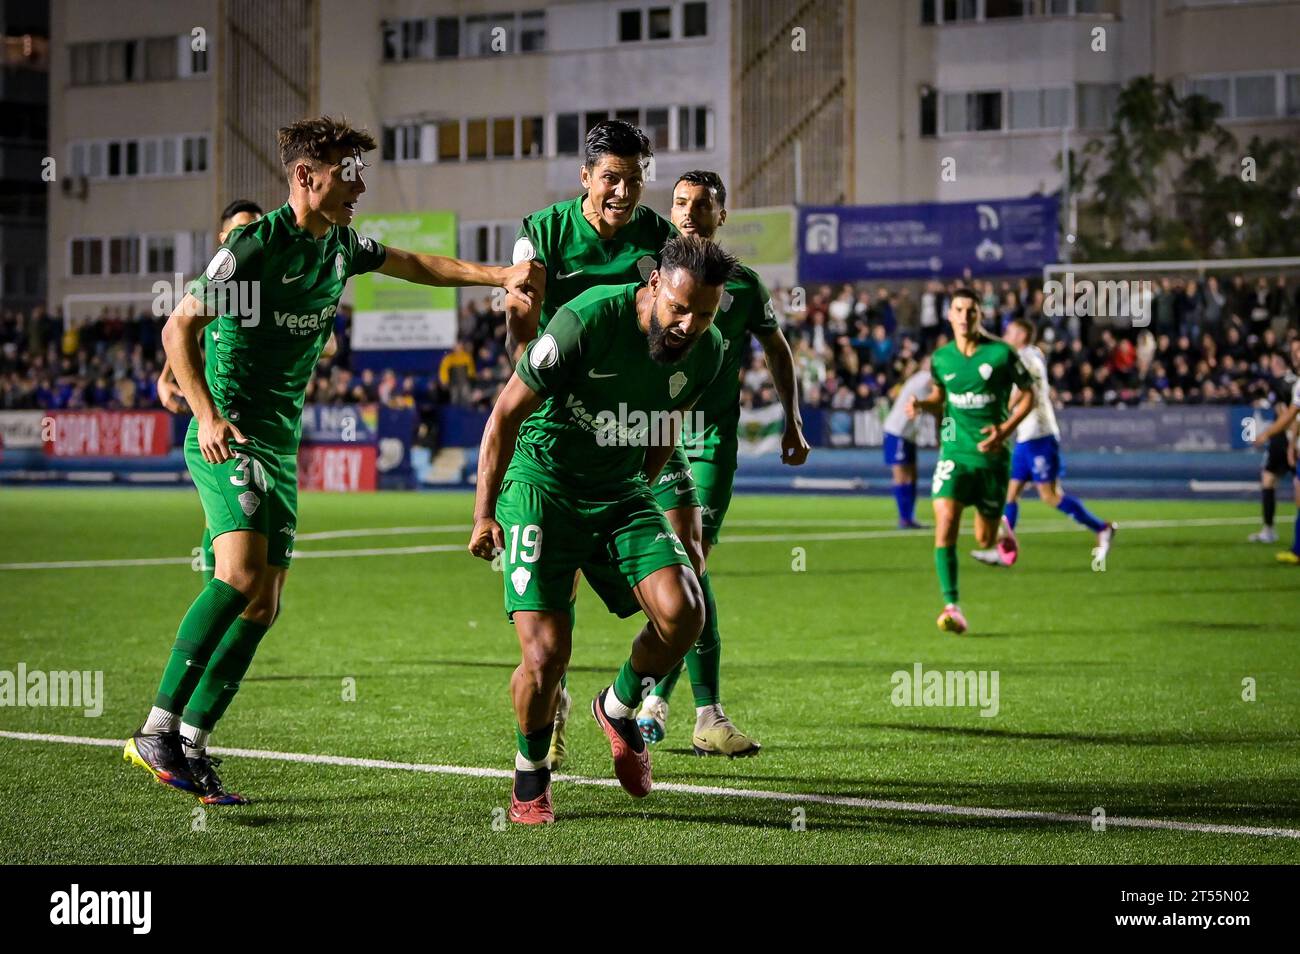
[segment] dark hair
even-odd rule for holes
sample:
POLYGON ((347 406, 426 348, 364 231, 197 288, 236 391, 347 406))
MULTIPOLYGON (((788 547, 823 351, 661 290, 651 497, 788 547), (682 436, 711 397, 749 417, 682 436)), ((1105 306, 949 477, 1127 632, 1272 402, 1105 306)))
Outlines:
POLYGON ((252 201, 245 199, 236 199, 227 205, 220 215, 220 221, 222 226, 233 217, 241 213, 249 213, 258 216, 263 214, 262 208, 252 201))
POLYGON ((711 286, 723 285, 737 268, 737 259, 711 240, 692 235, 677 235, 665 243, 662 250, 658 270, 662 273, 684 268, 698 281, 711 286))
POLYGON ((720 176, 715 172, 704 170, 691 170, 680 175, 674 187, 684 181, 689 183, 707 188, 715 192, 719 205, 725 208, 726 204, 726 189, 720 176))
POLYGON ((623 120, 605 120, 597 123, 588 131, 585 139, 584 164, 586 168, 593 169, 602 155, 611 155, 621 158, 636 158, 642 161, 649 159, 653 154, 650 142, 642 130, 623 120))
POLYGON ((1026 318, 1022 317, 1018 317, 1011 320, 1009 324, 1021 328, 1026 334, 1028 344, 1033 344, 1037 336, 1037 330, 1033 322, 1026 318))
POLYGON ((367 131, 355 129, 344 120, 323 116, 315 118, 299 120, 279 129, 277 137, 281 161, 287 175, 291 173, 291 165, 301 159, 308 159, 314 162, 327 161, 332 150, 339 147, 347 154, 368 152, 376 148, 376 141, 367 131))
POLYGON ((981 299, 974 290, 966 286, 960 286, 952 292, 950 298, 954 300, 958 298, 967 298, 972 300, 979 307, 981 299))

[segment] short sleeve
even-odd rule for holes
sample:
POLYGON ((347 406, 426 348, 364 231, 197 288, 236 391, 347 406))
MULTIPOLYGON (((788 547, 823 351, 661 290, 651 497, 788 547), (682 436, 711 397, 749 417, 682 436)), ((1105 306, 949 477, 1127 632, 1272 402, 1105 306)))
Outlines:
POLYGON ((1011 377, 1014 384, 1023 391, 1032 389, 1034 379, 1025 364, 1015 352, 1011 351, 1009 356, 1011 377))
POLYGON ((529 343, 516 368, 517 375, 537 394, 548 397, 561 391, 573 375, 582 358, 587 336, 586 328, 576 313, 567 308, 560 308, 547 325, 543 334, 529 343))
POLYGON ((354 276, 373 271, 381 267, 386 259, 387 251, 386 247, 375 239, 368 236, 359 235, 355 230, 349 228, 353 248, 349 274, 354 276))
POLYGON ((217 251, 202 274, 193 279, 186 288, 187 292, 202 300, 215 302, 214 288, 233 282, 260 281, 263 249, 261 240, 252 229, 246 227, 234 231, 217 251))
POLYGON ((1297 380, 1293 388, 1291 400, 1291 405, 1300 408, 1300 380, 1297 380))
POLYGON ((755 307, 750 317, 749 329, 753 334, 765 335, 779 330, 779 324, 770 294, 761 280, 753 276, 755 296, 758 303, 755 307))
POLYGON ((526 217, 522 222, 517 234, 511 257, 512 264, 533 260, 537 261, 545 268, 546 262, 535 228, 526 217))

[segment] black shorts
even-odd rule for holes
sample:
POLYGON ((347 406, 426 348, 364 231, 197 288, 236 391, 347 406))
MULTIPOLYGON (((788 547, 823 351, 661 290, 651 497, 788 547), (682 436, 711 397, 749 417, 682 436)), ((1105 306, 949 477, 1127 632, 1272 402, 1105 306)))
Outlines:
POLYGON ((1279 434, 1271 438, 1265 452, 1263 470, 1278 476, 1283 476, 1293 469, 1287 459, 1288 442, 1285 434, 1279 434))

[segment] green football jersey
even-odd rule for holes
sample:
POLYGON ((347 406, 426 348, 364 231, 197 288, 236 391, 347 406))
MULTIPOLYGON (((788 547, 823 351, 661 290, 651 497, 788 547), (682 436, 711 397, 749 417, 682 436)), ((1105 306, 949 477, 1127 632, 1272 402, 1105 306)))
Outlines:
POLYGON ((723 358, 722 336, 714 326, 698 340, 685 357, 672 364, 660 364, 650 358, 647 336, 639 327, 636 312, 637 283, 599 287, 586 291, 557 312, 543 335, 531 341, 515 369, 522 381, 547 400, 521 426, 516 449, 505 476, 584 502, 619 500, 647 486, 643 471, 647 449, 668 437, 667 414, 697 401, 715 379, 723 358))
POLYGON ((210 326, 204 374, 218 411, 252 441, 275 453, 292 454, 298 449, 306 387, 332 330, 337 306, 348 278, 381 267, 387 250, 373 239, 362 237, 351 227, 334 226, 319 240, 299 227, 287 202, 261 219, 232 232, 201 275, 187 289, 219 312, 219 316, 210 326))
POLYGON ((703 431, 687 433, 683 441, 691 459, 712 460, 718 448, 736 442, 738 430, 741 374, 750 364, 750 334, 766 334, 779 328, 769 293, 756 273, 742 264, 725 286, 714 323, 723 337, 724 358, 720 374, 695 408, 704 427, 703 431))
POLYGON ((632 214, 631 220, 610 239, 603 239, 582 214, 584 194, 533 213, 524 218, 513 251, 512 262, 536 260, 546 269, 546 287, 538 329, 546 327, 557 311, 581 293, 593 287, 638 281, 644 284, 657 265, 663 246, 677 232, 671 223, 646 206, 640 204, 632 214))
POLYGON ((1005 443, 998 455, 985 455, 977 447, 987 436, 980 430, 990 424, 999 425, 1009 418, 1009 399, 1014 386, 1026 391, 1032 388, 1032 379, 1014 349, 998 339, 986 338, 978 344, 971 356, 964 356, 952 342, 935 351, 932 357, 931 376, 944 390, 946 395, 940 454, 941 458, 973 463, 1000 462, 1011 453, 1005 443))

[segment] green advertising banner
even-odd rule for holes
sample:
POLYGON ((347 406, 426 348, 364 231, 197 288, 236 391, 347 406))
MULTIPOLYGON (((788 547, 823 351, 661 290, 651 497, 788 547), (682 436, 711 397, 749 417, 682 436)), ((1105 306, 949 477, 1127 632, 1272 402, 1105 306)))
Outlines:
MULTIPOLYGON (((457 299, 456 290, 412 283, 373 272, 352 278, 354 317, 352 339, 353 350, 421 350, 451 347, 455 340, 457 299)), ((386 245, 410 251, 449 256, 456 256, 457 232, 455 212, 449 211, 359 215, 352 224, 359 234, 371 237, 386 245)))
POLYGON ((716 235, 719 243, 751 268, 768 265, 792 265, 794 258, 794 208, 789 206, 729 210, 726 223, 716 235))

